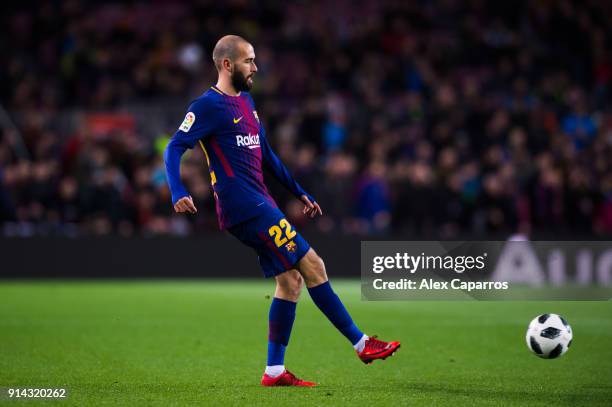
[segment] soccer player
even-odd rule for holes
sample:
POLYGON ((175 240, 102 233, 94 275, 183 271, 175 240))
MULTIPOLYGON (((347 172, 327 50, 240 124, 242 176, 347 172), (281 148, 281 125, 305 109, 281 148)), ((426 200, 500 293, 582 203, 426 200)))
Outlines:
POLYGON ((323 213, 317 201, 299 185, 273 151, 249 93, 256 70, 254 47, 240 36, 228 35, 218 41, 213 52, 213 59, 218 72, 218 82, 192 102, 182 123, 168 144, 164 156, 174 210, 179 213, 196 213, 197 209, 180 179, 180 160, 185 150, 198 145, 203 150, 209 169, 220 230, 227 230, 239 240, 256 251, 265 277, 275 277, 276 288, 270 309, 267 365, 261 381, 262 386, 315 386, 315 383, 298 379, 284 367, 284 356, 294 321, 297 302, 304 282, 313 301, 331 322, 351 343, 362 361, 367 364, 377 359, 384 359, 394 353, 400 346, 400 342, 385 342, 364 334, 356 325, 329 283, 323 261, 288 221, 269 193, 264 181, 262 169, 264 164, 279 181, 304 203, 303 214, 311 218, 323 213))

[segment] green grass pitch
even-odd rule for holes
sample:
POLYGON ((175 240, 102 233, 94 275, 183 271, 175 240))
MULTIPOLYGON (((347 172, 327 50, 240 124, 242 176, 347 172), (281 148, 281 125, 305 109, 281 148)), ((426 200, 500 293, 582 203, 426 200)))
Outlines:
MULTIPOLYGON (((305 291, 298 307, 297 317, 286 359, 286 366, 299 376, 322 384, 316 388, 263 388, 258 385, 265 363, 268 309, 273 291, 272 281, 196 281, 62 282, 0 282, 0 386, 68 388, 68 399, 31 402, 48 405, 159 405, 257 405, 268 406, 333 405, 538 406, 612 405, 612 302, 361 302, 358 281, 331 282, 358 324, 367 333, 402 342, 402 347, 394 357, 365 366, 357 358, 352 348, 315 307, 305 291), (574 329, 574 341, 568 353, 558 360, 542 360, 529 353, 523 336, 531 318, 545 312, 561 313, 574 329)), ((0 398, 0 405, 29 405, 28 400, 18 402, 0 398)))

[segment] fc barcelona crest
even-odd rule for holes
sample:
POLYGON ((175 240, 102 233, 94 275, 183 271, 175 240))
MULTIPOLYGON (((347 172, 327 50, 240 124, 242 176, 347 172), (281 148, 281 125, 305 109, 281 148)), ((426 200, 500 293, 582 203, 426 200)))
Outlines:
POLYGON ((292 253, 296 251, 296 245, 294 241, 291 241, 285 245, 286 248, 288 252, 292 253))

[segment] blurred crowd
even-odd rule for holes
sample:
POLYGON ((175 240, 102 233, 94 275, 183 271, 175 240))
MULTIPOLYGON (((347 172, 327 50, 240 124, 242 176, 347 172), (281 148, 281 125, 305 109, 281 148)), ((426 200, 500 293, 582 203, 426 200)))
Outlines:
POLYGON ((605 1, 544 0, 497 2, 482 0, 293 2, 230 0, 226 1, 95 3, 74 1, 48 2, 31 9, 12 6, 1 14, 3 66, 0 70, 0 233, 9 236, 52 235, 181 235, 209 233, 217 227, 206 165, 201 152, 193 149, 183 162, 182 175, 200 211, 197 217, 173 215, 161 151, 182 120, 189 99, 205 91, 217 78, 210 54, 217 39, 228 32, 242 35, 254 44, 259 69, 252 92, 260 115, 277 152, 304 187, 318 199, 326 216, 311 224, 302 217, 300 204, 272 180, 269 184, 281 207, 298 227, 329 233, 447 239, 472 238, 503 238, 518 232, 541 237, 586 238, 612 235, 612 30, 612 5, 605 1), (78 116, 90 112, 136 112, 134 106, 155 106, 166 111, 167 120, 155 130, 140 126, 101 133, 81 119, 66 124, 66 111, 78 116))

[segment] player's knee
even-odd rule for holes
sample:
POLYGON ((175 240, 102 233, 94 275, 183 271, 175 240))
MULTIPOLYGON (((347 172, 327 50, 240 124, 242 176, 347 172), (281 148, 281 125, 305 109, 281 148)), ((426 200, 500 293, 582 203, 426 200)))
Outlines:
POLYGON ((298 274, 297 273, 295 277, 290 279, 288 284, 286 288, 289 295, 296 300, 299 298, 304 282, 302 277, 298 274))
POLYGON ((315 253, 314 252, 313 261, 313 269, 318 273, 316 274, 325 275, 325 265, 323 259, 315 253))
POLYGON ((311 249, 303 259, 300 263, 300 271, 306 282, 309 287, 315 286, 323 283, 327 281, 327 277, 324 263, 322 259, 315 251, 311 249))
POLYGON ((304 280, 301 275, 298 274, 296 278, 293 282, 292 284, 291 291, 292 295, 296 298, 296 302, 299 297, 301 293, 302 289, 304 285, 304 280))
POLYGON ((304 285, 304 281, 303 277, 299 274, 297 274, 296 281, 296 290, 300 293, 304 285))
POLYGON ((276 296, 283 299, 296 302, 299 298, 302 289, 304 284, 304 281, 301 275, 295 270, 289 270, 281 275, 277 280, 277 285, 276 296))

